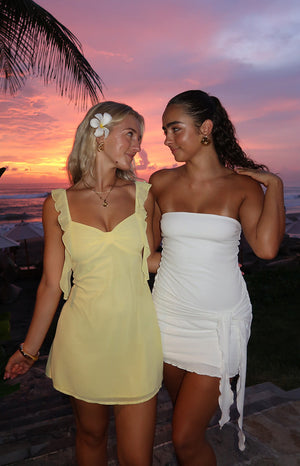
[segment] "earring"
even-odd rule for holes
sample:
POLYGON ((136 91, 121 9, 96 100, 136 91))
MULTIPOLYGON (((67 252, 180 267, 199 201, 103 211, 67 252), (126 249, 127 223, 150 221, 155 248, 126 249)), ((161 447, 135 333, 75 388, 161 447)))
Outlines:
POLYGON ((201 141, 202 144, 206 146, 210 144, 211 142, 211 140, 207 137, 209 136, 204 135, 201 141))
POLYGON ((102 142, 98 144, 97 147, 97 151, 99 152, 103 151, 104 147, 104 142, 102 142))

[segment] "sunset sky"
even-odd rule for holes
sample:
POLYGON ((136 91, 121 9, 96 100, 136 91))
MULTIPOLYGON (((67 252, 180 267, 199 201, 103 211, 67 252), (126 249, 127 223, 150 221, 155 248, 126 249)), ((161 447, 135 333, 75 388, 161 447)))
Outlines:
MULTIPOLYGON (((37 0, 38 4, 45 8, 74 33, 81 42, 85 56, 105 83, 104 92, 106 100, 114 100, 128 103, 145 116, 146 130, 140 156, 136 157, 140 176, 147 179, 151 171, 174 164, 171 153, 163 144, 163 135, 161 127, 161 115, 168 100, 179 92, 190 89, 202 89, 220 98, 236 127, 240 142, 245 151, 258 162, 268 165, 271 170, 280 174, 287 186, 300 186, 300 0, 238 0, 150 0, 112 0, 106 1, 84 0, 37 0)), ((56 94, 55 85, 45 86, 40 78, 30 78, 17 96, 0 95, 0 165, 9 167, 0 182, 7 183, 18 182, 54 182, 66 180, 65 162, 71 148, 76 128, 85 115, 66 99, 56 94)))

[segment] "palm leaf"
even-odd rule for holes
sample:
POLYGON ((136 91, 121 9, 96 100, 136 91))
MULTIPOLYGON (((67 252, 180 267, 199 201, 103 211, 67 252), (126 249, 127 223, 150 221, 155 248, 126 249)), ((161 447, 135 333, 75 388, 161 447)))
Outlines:
POLYGON ((58 92, 63 96, 65 95, 76 104, 80 102, 82 107, 86 107, 88 96, 93 104, 97 103, 103 95, 102 87, 103 81, 93 69, 83 55, 81 45, 77 38, 64 25, 59 22, 47 11, 31 0, 0 0, 0 91, 14 94, 23 87, 28 75, 43 77, 45 84, 55 81, 58 92))
POLYGON ((1 167, 0 170, 0 178, 2 176, 5 171, 6 171, 7 167, 1 167))

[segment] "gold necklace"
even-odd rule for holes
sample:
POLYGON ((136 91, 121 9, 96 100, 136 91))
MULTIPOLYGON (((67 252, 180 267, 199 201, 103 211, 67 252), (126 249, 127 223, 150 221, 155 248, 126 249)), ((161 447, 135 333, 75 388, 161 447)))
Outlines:
POLYGON ((97 191, 94 189, 91 190, 98 196, 101 201, 103 201, 102 204, 103 207, 107 207, 109 205, 107 200, 111 192, 115 186, 117 181, 116 178, 113 184, 109 190, 101 192, 102 191, 97 191), (106 194, 104 193, 108 193, 106 197, 102 197, 101 194, 106 194))

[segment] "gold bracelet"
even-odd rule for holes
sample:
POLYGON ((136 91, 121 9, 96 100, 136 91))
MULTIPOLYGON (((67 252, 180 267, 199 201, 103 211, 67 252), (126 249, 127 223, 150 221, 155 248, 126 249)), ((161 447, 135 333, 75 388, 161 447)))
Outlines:
POLYGON ((21 353, 25 358, 30 359, 35 362, 38 360, 40 353, 39 351, 35 356, 30 354, 30 353, 25 352, 23 349, 23 343, 21 343, 19 347, 19 350, 21 353))

